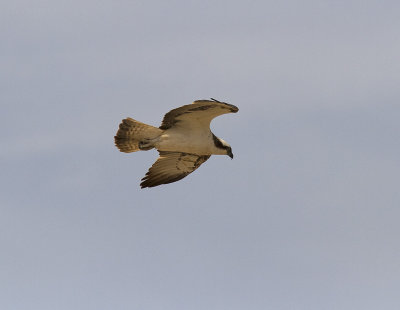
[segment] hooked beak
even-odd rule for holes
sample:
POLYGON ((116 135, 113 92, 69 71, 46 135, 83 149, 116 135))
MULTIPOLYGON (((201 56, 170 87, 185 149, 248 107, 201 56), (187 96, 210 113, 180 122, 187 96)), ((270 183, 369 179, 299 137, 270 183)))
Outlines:
POLYGON ((233 154, 231 150, 227 153, 227 154, 232 160, 234 156, 233 155, 233 154))

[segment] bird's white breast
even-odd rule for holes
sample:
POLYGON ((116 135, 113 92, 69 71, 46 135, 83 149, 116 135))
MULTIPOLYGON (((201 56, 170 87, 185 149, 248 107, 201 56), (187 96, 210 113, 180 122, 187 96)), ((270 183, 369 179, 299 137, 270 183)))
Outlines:
POLYGON ((205 155, 218 154, 213 141, 212 134, 210 130, 206 131, 185 131, 174 128, 165 131, 159 138, 155 145, 156 148, 160 151, 171 151, 189 153, 194 154, 205 155))

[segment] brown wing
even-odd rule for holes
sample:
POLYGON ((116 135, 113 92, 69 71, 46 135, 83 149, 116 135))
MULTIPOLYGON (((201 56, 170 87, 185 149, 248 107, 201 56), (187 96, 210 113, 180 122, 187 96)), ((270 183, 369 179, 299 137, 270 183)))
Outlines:
POLYGON ((235 106, 227 103, 221 102, 211 98, 213 100, 199 100, 195 101, 191 104, 180 107, 172 110, 165 115, 161 125, 159 128, 164 130, 176 126, 191 129, 194 127, 205 127, 208 129, 212 119, 220 115, 228 113, 236 113, 239 109, 235 106))
POLYGON ((152 166, 146 174, 144 178, 142 179, 141 188, 152 187, 164 184, 175 182, 182 179, 191 173, 199 167, 203 163, 210 158, 210 155, 199 155, 175 152, 171 152, 159 151, 160 156, 157 160, 152 166))

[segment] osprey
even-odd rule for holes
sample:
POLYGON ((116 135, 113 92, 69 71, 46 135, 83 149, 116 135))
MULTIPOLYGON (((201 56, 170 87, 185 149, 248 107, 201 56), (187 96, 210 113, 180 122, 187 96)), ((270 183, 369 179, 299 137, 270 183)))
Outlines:
POLYGON ((210 122, 217 116, 228 113, 235 113, 239 110, 236 106, 210 98, 212 100, 197 100, 192 103, 172 110, 164 116, 161 126, 158 128, 140 122, 128 117, 122 121, 115 137, 115 144, 120 151, 127 153, 143 150, 157 149, 159 153, 159 157, 146 174, 141 183, 141 188, 152 187, 164 184, 175 182, 182 179, 194 171, 202 164, 209 159, 211 155, 227 155, 233 159, 232 149, 228 143, 214 135, 210 129, 210 122))

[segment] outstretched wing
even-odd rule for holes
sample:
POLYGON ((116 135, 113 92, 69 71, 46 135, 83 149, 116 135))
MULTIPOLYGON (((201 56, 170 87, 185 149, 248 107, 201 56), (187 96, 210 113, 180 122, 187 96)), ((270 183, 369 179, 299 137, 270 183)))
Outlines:
POLYGON ((165 130, 175 126, 184 129, 188 129, 199 128, 203 127, 209 129, 209 126, 212 119, 220 115, 228 113, 236 113, 239 109, 235 106, 227 103, 221 102, 211 98, 213 100, 199 100, 195 101, 191 104, 180 107, 172 110, 165 115, 161 125, 159 128, 165 130))
POLYGON ((152 187, 164 184, 175 182, 182 179, 195 170, 204 162, 209 159, 210 155, 200 155, 176 152, 159 151, 160 156, 157 160, 152 166, 146 174, 144 178, 142 179, 141 188, 152 187))

